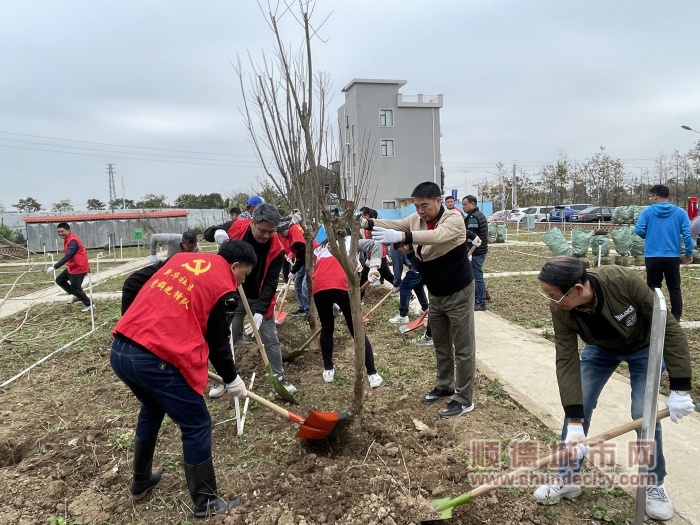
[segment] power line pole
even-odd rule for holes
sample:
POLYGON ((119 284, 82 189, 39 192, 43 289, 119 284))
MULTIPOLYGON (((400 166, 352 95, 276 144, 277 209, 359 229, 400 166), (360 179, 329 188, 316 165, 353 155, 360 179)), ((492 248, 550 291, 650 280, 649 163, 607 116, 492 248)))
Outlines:
POLYGON ((512 173, 512 191, 511 200, 512 204, 511 208, 516 210, 517 206, 517 188, 516 167, 515 162, 513 162, 512 173))
POLYGON ((117 198, 116 193, 114 178, 114 164, 108 163, 107 166, 108 177, 109 189, 109 204, 111 212, 114 213, 114 204, 117 198))

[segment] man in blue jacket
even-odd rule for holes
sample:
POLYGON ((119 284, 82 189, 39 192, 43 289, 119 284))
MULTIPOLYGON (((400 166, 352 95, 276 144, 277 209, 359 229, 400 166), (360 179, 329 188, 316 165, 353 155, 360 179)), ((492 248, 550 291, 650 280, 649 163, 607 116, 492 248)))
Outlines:
POLYGON ((681 251, 680 240, 682 235, 684 242, 684 263, 691 264, 695 242, 690 233, 690 221, 686 212, 682 209, 668 202, 670 192, 668 187, 664 185, 655 185, 649 189, 650 206, 642 211, 635 226, 635 233, 646 240, 644 253, 647 276, 647 285, 651 288, 660 288, 664 277, 669 292, 672 315, 680 322, 682 311, 682 302, 680 268, 680 255, 681 251))

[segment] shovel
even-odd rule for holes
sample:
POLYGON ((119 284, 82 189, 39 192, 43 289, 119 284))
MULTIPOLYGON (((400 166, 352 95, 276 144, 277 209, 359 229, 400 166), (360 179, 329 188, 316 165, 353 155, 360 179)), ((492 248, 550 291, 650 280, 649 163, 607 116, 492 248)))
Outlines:
POLYGON ((369 318, 370 315, 384 302, 394 293, 391 289, 374 307, 365 314, 363 318, 363 322, 368 322, 369 318))
POLYGON ((292 281, 291 276, 287 282, 282 295, 281 301, 279 305, 279 309, 274 310, 275 323, 279 325, 284 322, 288 314, 287 312, 283 311, 283 309, 286 297, 288 291, 292 281))
POLYGON ((306 353, 308 350, 311 343, 321 332, 320 326, 303 344, 300 348, 283 355, 283 361, 290 361, 306 353))
MULTIPOLYGON (((249 398, 270 409, 300 426, 296 434, 296 438, 305 439, 322 440, 327 438, 337 431, 349 425, 351 421, 349 414, 342 412, 329 412, 311 411, 305 419, 248 390, 248 398, 249 398)), ((212 372, 209 372, 209 378, 223 384, 222 378, 212 372)))
MULTIPOLYGON (((497 477, 493 482, 480 486, 473 490, 462 494, 454 498, 444 498, 432 501, 431 505, 439 515, 421 521, 422 524, 429 524, 451 518, 454 507, 468 503, 471 499, 485 494, 495 489, 512 484, 515 479, 525 473, 537 470, 553 462, 557 462, 566 458, 569 453, 567 449, 562 449, 532 464, 521 467, 515 470, 497 477)), ((641 427, 643 423, 643 418, 639 418, 581 442, 589 447, 594 447, 614 438, 641 427)), ((670 416, 667 408, 657 412, 657 421, 670 416)), ((695 411, 700 413, 700 404, 695 404, 695 411)))
POLYGON ((298 402, 294 396, 284 386, 277 377, 272 368, 268 358, 258 330, 246 296, 242 286, 238 286, 238 290, 245 308, 247 314, 251 322, 251 325, 256 342, 262 356, 265 365, 268 381, 279 396, 289 402, 294 404, 298 404, 298 402))
POLYGON ((428 315, 429 309, 426 309, 422 314, 422 315, 413 321, 399 327, 400 332, 403 334, 413 331, 421 327, 427 315, 428 315))
MULTIPOLYGON (((283 361, 290 361, 306 353, 308 350, 311 343, 321 332, 320 326, 302 345, 299 349, 293 351, 283 355, 283 361)), ((369 280, 360 289, 361 292, 365 290, 369 285, 369 280)))

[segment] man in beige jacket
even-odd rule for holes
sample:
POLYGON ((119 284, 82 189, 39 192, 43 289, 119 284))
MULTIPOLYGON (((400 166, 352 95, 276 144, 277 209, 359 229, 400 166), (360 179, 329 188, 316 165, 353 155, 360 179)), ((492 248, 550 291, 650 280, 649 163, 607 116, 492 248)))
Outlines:
POLYGON ((447 419, 473 411, 473 386, 475 370, 474 303, 474 282, 468 257, 466 227, 459 211, 443 209, 440 186, 432 182, 423 182, 414 189, 412 195, 417 213, 400 220, 386 220, 378 219, 363 221, 363 226, 372 231, 372 239, 386 244, 400 242, 414 245, 421 275, 430 295, 430 312, 429 319, 437 360, 437 385, 420 401, 431 405, 441 399, 451 399, 446 408, 440 411, 440 416, 447 419))

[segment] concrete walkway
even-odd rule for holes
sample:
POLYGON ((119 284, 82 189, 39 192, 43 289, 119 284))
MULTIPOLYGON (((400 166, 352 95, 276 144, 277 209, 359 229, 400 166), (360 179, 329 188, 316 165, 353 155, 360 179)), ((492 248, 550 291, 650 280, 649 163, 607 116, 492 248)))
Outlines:
MULTIPOLYGON (((561 432, 563 417, 555 370, 555 352, 553 343, 490 312, 476 312, 477 364, 480 371, 490 377, 499 379, 513 398, 557 433, 561 432)), ((700 525, 700 505, 697 500, 700 483, 700 414, 695 413, 676 424, 667 419, 662 422, 665 455, 668 475, 665 486, 677 512, 674 519, 664 523, 700 525)), ((593 436, 630 421, 630 396, 629 379, 615 373, 605 387, 595 411, 589 435, 593 436)), ((636 469, 628 468, 628 440, 633 438, 634 432, 617 439, 616 458, 622 472, 636 473, 636 469)), ((659 408, 665 408, 666 397, 659 395, 659 408)))
MULTIPOLYGON (((40 302, 44 302, 66 301, 67 297, 64 290, 55 285, 20 297, 8 299, 4 302, 0 302, 0 318, 4 318, 25 310, 33 304, 40 302)), ((100 270, 99 279, 93 280, 93 287, 113 277, 127 273, 131 273, 151 263, 147 257, 136 259, 132 259, 128 262, 105 270, 100 270)), ((97 291, 93 290, 93 298, 98 299, 108 297, 120 297, 122 293, 117 293, 101 294, 97 291)), ((88 281, 86 278, 82 286, 87 294, 88 281)))

